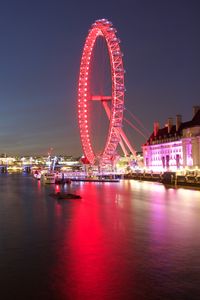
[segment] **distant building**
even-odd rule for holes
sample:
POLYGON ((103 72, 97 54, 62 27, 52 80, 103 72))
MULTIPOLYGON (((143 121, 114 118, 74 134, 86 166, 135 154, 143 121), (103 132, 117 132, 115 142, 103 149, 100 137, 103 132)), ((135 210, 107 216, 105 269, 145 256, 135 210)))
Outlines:
POLYGON ((147 169, 154 171, 174 171, 183 169, 187 168, 192 169, 200 169, 200 106, 193 106, 193 117, 191 121, 186 122, 182 122, 182 118, 180 114, 176 116, 176 122, 177 123, 173 124, 173 119, 169 118, 167 123, 164 128, 160 128, 158 121, 154 123, 154 130, 153 132, 147 141, 143 146, 143 150, 144 164, 147 169))

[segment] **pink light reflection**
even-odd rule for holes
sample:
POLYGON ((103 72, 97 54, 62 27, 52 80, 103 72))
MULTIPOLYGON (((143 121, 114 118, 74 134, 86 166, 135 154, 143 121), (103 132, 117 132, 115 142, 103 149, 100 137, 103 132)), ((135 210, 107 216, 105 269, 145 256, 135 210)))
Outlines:
MULTIPOLYGON (((119 195, 114 196, 112 186, 106 185, 105 191, 109 191, 107 195, 99 193, 98 184, 85 183, 81 193, 83 199, 75 206, 73 217, 66 231, 63 248, 58 255, 58 261, 55 270, 57 274, 61 273, 66 275, 60 281, 56 282, 56 286, 62 291, 63 295, 68 296, 69 290, 71 299, 107 299, 107 295, 114 295, 112 299, 116 298, 115 290, 112 291, 111 281, 115 283, 118 282, 119 289, 127 285, 127 275, 131 275, 131 282, 134 281, 134 269, 132 264, 130 273, 126 274, 126 270, 129 265, 129 260, 126 261, 126 255, 124 252, 124 259, 119 259, 122 255, 121 250, 126 249, 127 237, 125 227, 126 219, 120 220, 123 215, 121 207, 118 202, 123 202, 123 196, 119 195), (65 256, 65 248, 68 254, 69 255, 65 256), (104 205, 100 204, 103 200, 104 205)), ((69 210, 74 208, 70 205, 69 210)))

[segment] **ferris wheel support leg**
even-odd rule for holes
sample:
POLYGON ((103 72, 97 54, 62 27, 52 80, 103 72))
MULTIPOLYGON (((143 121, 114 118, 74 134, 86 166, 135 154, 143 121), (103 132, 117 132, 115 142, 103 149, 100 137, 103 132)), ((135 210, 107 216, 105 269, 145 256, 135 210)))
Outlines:
POLYGON ((122 129, 122 128, 117 129, 119 130, 119 133, 125 143, 129 149, 131 153, 132 153, 135 158, 136 156, 136 152, 131 145, 127 137, 122 129))
MULTIPOLYGON (((122 140, 120 136, 120 140, 119 143, 122 150, 125 156, 128 156, 128 153, 125 147, 123 140, 122 140)), ((119 132, 118 133, 119 135, 119 132)))
MULTIPOLYGON (((125 156, 128 156, 128 153, 125 147, 124 143, 125 143, 130 151, 133 155, 134 157, 136 156, 136 152, 135 151, 131 145, 127 137, 122 129, 123 128, 117 128, 116 131, 119 135, 120 139, 120 142, 119 143, 125 156)), ((102 104, 104 108, 109 119, 110 119, 110 109, 107 103, 107 101, 102 101, 102 104)))
MULTIPOLYGON (((120 139, 119 143, 123 152, 125 156, 128 156, 128 153, 123 142, 122 137, 121 139, 119 131, 120 130, 116 129, 116 133, 118 134, 120 139)), ((110 121, 110 109, 107 103, 108 102, 103 100, 101 101, 104 108, 106 112, 108 118, 110 121)))

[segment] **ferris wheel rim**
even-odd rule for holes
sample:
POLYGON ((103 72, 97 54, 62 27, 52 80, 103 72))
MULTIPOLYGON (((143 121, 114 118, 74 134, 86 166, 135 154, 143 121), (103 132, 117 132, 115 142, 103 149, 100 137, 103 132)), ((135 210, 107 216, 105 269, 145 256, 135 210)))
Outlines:
POLYGON ((90 164, 94 164, 97 159, 103 162, 111 162, 116 152, 116 149, 120 139, 118 130, 122 125, 124 105, 124 94, 125 90, 124 85, 124 70, 122 57, 123 57, 120 47, 120 41, 116 35, 116 30, 112 27, 112 23, 105 19, 95 21, 92 25, 86 38, 82 54, 79 77, 78 102, 78 114, 80 135, 84 156, 86 157, 90 164), (111 70, 112 84, 112 105, 109 123, 109 127, 105 146, 100 156, 96 155, 92 147, 88 127, 88 112, 87 114, 89 91, 89 80, 90 62, 91 56, 96 40, 100 36, 102 36, 106 42, 109 54, 111 70))

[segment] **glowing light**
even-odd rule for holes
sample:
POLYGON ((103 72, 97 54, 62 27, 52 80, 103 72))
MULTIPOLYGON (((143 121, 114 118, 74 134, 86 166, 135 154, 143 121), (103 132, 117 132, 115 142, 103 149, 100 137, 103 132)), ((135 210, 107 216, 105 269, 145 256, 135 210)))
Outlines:
MULTIPOLYGON (((81 94, 79 94, 79 102, 84 103, 87 101, 87 93, 84 92, 88 89, 84 87, 88 85, 88 76, 91 56, 96 39, 98 36, 102 36, 105 38, 110 56, 110 60, 112 77, 112 94, 114 95, 112 103, 112 118, 110 122, 110 126, 106 144, 101 158, 105 158, 108 160, 112 158, 115 152, 119 139, 115 139, 116 133, 113 127, 120 127, 122 123, 123 114, 124 92, 124 74, 123 70, 122 54, 120 50, 119 44, 119 40, 115 34, 116 30, 111 27, 111 22, 105 19, 105 20, 96 21, 91 27, 84 46, 83 51, 81 62, 80 72, 79 83, 81 94), (116 88, 117 85, 116 80, 116 76, 117 68, 121 70, 122 72, 118 86, 119 92, 116 88), (115 107, 116 103, 121 104, 121 109, 120 113, 116 114, 115 111, 115 107), (85 98, 80 98, 82 94, 85 98), (82 84, 83 80, 85 82, 82 84)), ((88 133, 87 135, 88 139, 86 141, 84 137, 87 132, 87 120, 88 116, 86 114, 80 118, 80 114, 82 114, 83 110, 78 111, 80 120, 79 124, 81 132, 83 131, 83 134, 81 135, 81 139, 85 157, 92 163, 93 163, 95 159, 95 155, 91 146, 88 133)), ((87 109, 84 108, 84 113, 87 113, 87 109)), ((82 107, 87 108, 86 103, 82 107)))

